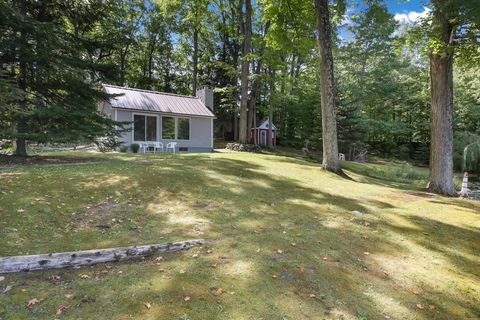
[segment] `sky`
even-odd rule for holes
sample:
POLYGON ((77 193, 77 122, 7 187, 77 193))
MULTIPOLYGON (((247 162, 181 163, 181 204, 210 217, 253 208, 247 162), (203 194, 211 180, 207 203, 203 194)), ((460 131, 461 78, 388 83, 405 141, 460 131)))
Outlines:
MULTIPOLYGON (((420 18, 424 17, 430 12, 430 4, 428 0, 386 0, 385 3, 390 13, 394 14, 394 19, 400 23, 399 29, 402 29, 402 26, 414 23, 420 18)), ((344 26, 352 22, 348 16, 353 13, 364 5, 362 0, 353 0, 347 10, 345 17, 342 21, 344 26)), ((353 34, 344 27, 340 29, 340 36, 344 42, 348 42, 352 40, 353 34)))

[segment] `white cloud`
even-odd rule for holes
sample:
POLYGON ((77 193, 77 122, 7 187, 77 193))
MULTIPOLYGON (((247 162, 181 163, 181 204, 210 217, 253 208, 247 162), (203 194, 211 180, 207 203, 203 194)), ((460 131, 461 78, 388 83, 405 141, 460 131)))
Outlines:
POLYGON ((419 21, 419 20, 424 18, 430 13, 431 9, 424 7, 424 9, 422 12, 412 11, 404 13, 398 13, 394 15, 394 19, 401 24, 414 24, 419 21))

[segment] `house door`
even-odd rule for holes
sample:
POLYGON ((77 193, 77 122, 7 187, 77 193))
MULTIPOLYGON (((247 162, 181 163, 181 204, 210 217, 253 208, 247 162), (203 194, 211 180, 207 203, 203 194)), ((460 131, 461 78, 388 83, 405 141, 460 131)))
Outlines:
POLYGON ((267 142, 266 137, 266 131, 264 130, 261 131, 260 144, 264 145, 268 144, 265 142, 267 142))

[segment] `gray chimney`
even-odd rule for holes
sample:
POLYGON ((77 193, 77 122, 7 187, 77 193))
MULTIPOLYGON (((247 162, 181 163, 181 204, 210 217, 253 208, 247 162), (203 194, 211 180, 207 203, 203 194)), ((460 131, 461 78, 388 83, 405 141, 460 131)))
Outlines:
POLYGON ((205 86, 202 88, 197 90, 196 95, 196 97, 200 99, 205 105, 207 107, 213 112, 214 108, 214 100, 213 89, 207 86, 205 86))

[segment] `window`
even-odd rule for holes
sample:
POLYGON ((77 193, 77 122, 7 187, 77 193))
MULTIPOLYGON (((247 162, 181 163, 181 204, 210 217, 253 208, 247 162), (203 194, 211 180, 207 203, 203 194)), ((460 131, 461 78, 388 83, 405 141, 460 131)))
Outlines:
POLYGON ((157 118, 158 117, 154 116, 134 115, 134 141, 157 141, 157 118))
POLYGON ((189 140, 190 138, 190 119, 188 118, 177 118, 177 139, 182 140, 189 140))
POLYGON ((162 139, 175 139, 175 118, 171 117, 162 117, 162 139))

